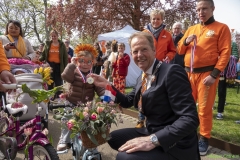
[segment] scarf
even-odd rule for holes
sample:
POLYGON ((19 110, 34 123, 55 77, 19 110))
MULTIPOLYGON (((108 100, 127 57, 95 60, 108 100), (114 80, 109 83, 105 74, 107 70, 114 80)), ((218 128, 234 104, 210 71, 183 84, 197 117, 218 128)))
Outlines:
MULTIPOLYGON (((19 35, 18 40, 17 38, 17 43, 15 43, 15 47, 18 49, 11 49, 12 53, 12 56, 15 58, 20 57, 24 57, 26 54, 26 46, 23 38, 19 35)), ((9 38, 10 42, 14 42, 14 40, 11 35, 8 34, 7 37, 9 38)))
POLYGON ((150 22, 147 26, 147 29, 152 33, 156 40, 157 40, 162 30, 164 29, 166 25, 162 24, 161 24, 159 28, 155 29, 152 27, 151 23, 150 22))

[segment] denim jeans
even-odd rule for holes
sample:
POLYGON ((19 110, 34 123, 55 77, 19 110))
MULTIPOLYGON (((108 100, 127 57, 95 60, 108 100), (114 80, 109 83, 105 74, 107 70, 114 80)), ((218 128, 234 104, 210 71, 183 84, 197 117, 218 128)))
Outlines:
POLYGON ((145 119, 145 115, 140 112, 139 111, 138 118, 140 121, 144 121, 145 119))
POLYGON ((61 128, 61 134, 60 138, 59 143, 64 144, 70 143, 71 141, 70 137, 71 133, 71 132, 67 127, 66 125, 65 125, 70 118, 69 116, 63 116, 61 119, 61 123, 64 124, 64 127, 61 128))

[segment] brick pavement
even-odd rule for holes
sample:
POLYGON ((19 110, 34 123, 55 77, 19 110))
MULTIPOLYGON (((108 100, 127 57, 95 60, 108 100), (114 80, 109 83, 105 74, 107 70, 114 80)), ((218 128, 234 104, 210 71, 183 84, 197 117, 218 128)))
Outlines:
MULTIPOLYGON (((240 157, 236 155, 233 155, 225 151, 215 148, 211 147, 208 154, 206 156, 202 156, 201 159, 204 160, 240 160, 240 157)), ((56 148, 59 139, 60 133, 60 125, 59 121, 52 119, 52 115, 53 114, 49 113, 49 131, 53 138, 54 147, 56 148)), ((102 157, 103 160, 115 160, 115 155, 116 157, 117 152, 111 149, 108 145, 109 144, 104 144, 98 147, 98 151, 101 153, 102 157)), ((122 113, 123 123, 124 124, 120 124, 116 127, 114 124, 111 130, 115 130, 121 128, 126 128, 133 127, 136 125, 137 121, 137 119, 127 115, 123 114, 122 113)), ((59 154, 59 158, 62 160, 73 160, 71 150, 69 150, 69 152, 65 154, 59 154)), ((21 153, 18 153, 16 160, 23 160, 24 155, 23 152, 19 152, 21 153)))

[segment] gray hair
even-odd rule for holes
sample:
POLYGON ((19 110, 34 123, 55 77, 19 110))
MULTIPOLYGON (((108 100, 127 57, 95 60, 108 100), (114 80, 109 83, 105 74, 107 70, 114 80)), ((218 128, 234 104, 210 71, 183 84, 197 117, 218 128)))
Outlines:
POLYGON ((178 25, 182 28, 180 29, 183 29, 183 23, 179 22, 175 22, 172 27, 173 28, 177 25, 178 25))

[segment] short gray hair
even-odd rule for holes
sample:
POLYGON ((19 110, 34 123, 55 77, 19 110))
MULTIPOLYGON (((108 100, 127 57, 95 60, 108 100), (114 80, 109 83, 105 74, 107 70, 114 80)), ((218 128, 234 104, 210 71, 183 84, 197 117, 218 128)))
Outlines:
POLYGON ((177 25, 178 25, 182 28, 180 29, 183 29, 183 23, 179 22, 175 22, 172 27, 173 28, 177 25))

